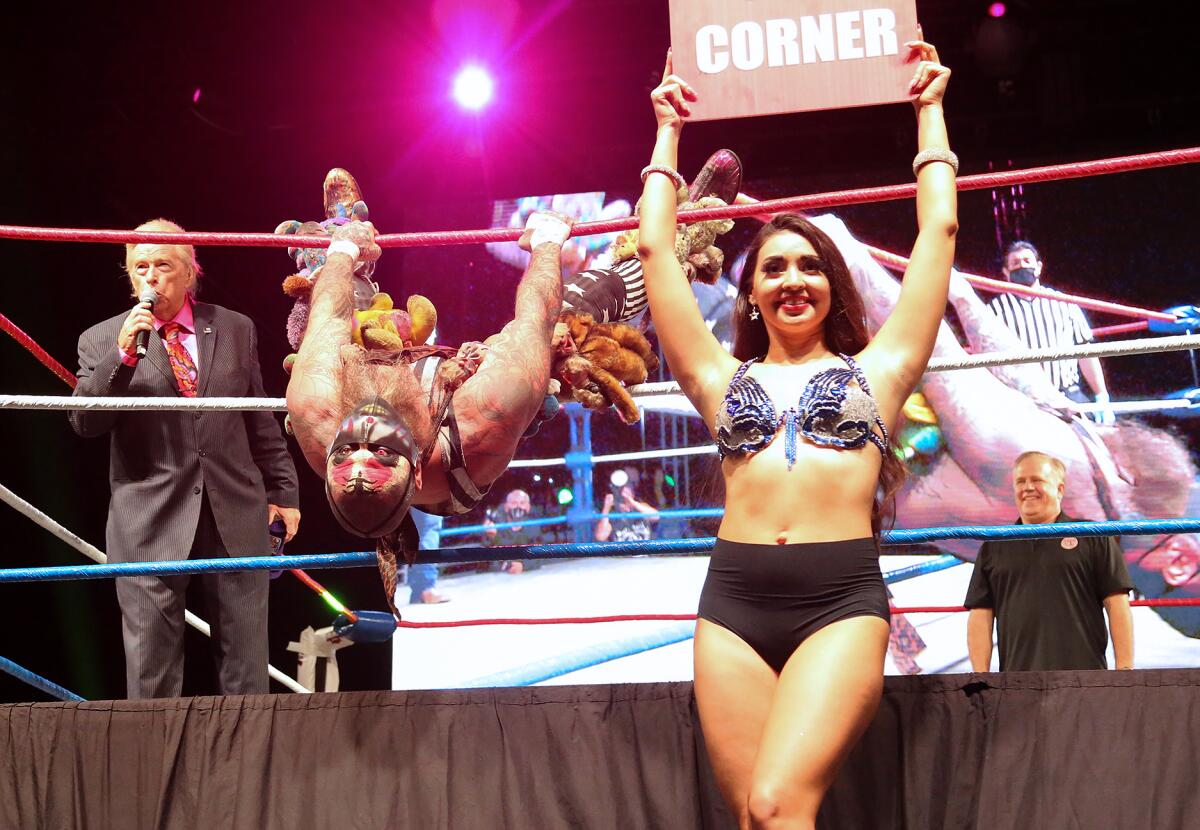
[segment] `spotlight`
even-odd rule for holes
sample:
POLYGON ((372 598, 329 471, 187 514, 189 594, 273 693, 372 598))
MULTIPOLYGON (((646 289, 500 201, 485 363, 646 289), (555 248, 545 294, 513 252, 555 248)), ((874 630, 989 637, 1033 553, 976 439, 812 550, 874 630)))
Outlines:
POLYGON ((476 111, 483 109, 491 100, 494 88, 494 83, 489 73, 480 66, 468 65, 460 70, 454 80, 453 87, 453 96, 460 106, 466 109, 476 111))
POLYGON ((534 473, 532 478, 535 483, 541 481, 541 476, 542 475, 534 473))
POLYGON ((1006 5, 1002 2, 994 2, 989 5, 988 10, 989 17, 998 18, 1005 16, 1007 10, 1006 5))
POLYGON ((610 477, 610 482, 614 487, 621 488, 629 482, 629 475, 625 469, 621 468, 614 471, 610 477))

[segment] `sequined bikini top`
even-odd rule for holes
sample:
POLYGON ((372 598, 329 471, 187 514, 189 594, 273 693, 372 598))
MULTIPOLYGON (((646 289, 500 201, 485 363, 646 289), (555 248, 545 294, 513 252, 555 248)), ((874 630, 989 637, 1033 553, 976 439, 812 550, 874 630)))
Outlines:
POLYGON ((835 367, 818 372, 809 380, 796 406, 779 412, 763 388, 747 371, 760 358, 754 358, 742 364, 734 375, 716 417, 718 451, 721 458, 733 453, 755 453, 766 447, 773 439, 781 425, 785 431, 785 453, 790 470, 795 461, 797 433, 816 445, 844 449, 858 449, 870 441, 884 453, 888 452, 888 434, 864 375, 850 355, 838 354, 848 368, 835 367))

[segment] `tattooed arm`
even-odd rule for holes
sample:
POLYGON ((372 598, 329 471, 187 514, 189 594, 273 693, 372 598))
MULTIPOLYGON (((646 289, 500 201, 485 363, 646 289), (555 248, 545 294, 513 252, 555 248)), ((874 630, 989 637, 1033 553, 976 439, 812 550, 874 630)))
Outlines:
POLYGON ((374 228, 368 223, 353 222, 335 229, 329 255, 314 282, 308 324, 287 388, 287 402, 292 429, 310 466, 320 474, 324 473, 326 448, 335 433, 342 380, 340 349, 351 342, 352 319, 354 308, 352 279, 355 262, 361 257, 370 260, 378 258, 380 250, 374 241, 374 228))
POLYGON ((540 407, 547 392, 552 354, 551 341, 554 326, 562 306, 563 291, 559 256, 571 226, 565 219, 549 214, 533 214, 520 244, 531 253, 529 265, 518 287, 514 319, 498 334, 486 341, 489 349, 478 372, 455 393, 454 406, 461 432, 468 471, 478 485, 489 483, 506 468, 522 434, 540 407))

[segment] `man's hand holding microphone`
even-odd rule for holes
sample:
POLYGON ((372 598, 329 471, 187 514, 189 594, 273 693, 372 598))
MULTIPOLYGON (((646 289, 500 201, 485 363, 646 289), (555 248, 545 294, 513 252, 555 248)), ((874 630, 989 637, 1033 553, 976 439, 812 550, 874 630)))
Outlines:
POLYGON ((145 286, 138 296, 138 302, 126 318, 119 332, 117 345, 123 355, 136 362, 146 355, 150 334, 153 330, 153 315, 152 310, 158 299, 157 291, 153 287, 145 286))

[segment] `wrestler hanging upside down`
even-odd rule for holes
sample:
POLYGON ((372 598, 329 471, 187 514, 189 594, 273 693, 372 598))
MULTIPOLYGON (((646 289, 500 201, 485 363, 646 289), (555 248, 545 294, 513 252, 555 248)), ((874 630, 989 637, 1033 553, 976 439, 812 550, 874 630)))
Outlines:
POLYGON ((291 428, 310 466, 325 480, 328 502, 339 523, 350 533, 379 540, 380 566, 390 604, 395 585, 395 552, 415 555, 416 539, 407 511, 413 504, 435 514, 451 515, 471 510, 508 465, 520 438, 543 404, 550 378, 552 332, 563 303, 559 256, 571 225, 561 217, 540 212, 530 217, 520 245, 532 255, 518 287, 514 319, 483 344, 467 344, 439 365, 437 356, 412 366, 412 354, 369 352, 352 342, 355 264, 374 261, 381 255, 371 223, 354 221, 335 227, 320 278, 314 280, 307 326, 286 392, 291 428))

